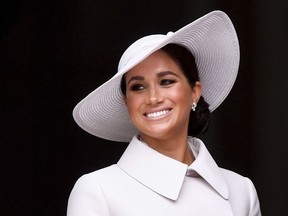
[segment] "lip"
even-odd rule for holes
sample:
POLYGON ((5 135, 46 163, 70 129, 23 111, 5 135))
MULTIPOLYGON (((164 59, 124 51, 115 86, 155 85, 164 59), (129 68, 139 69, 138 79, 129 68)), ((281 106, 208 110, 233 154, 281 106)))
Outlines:
POLYGON ((168 113, 169 115, 172 109, 170 108, 162 108, 164 109, 151 111, 144 113, 144 115, 145 117, 152 120, 155 119, 163 118, 164 117, 168 115, 168 113))

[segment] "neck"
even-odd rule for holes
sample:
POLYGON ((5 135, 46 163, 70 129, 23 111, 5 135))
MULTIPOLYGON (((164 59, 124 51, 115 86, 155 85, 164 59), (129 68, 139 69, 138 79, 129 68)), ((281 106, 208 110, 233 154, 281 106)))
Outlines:
POLYGON ((160 139, 151 137, 141 134, 140 136, 141 140, 145 142, 150 147, 162 154, 188 165, 190 165, 195 159, 192 153, 188 144, 188 141, 187 136, 184 136, 176 137, 172 139, 160 139))

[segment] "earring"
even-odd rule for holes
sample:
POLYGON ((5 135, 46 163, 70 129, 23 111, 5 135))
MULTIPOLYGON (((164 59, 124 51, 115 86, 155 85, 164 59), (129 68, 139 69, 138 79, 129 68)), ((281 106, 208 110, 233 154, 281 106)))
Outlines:
POLYGON ((194 111, 195 113, 197 105, 194 101, 191 108, 193 112, 194 111))

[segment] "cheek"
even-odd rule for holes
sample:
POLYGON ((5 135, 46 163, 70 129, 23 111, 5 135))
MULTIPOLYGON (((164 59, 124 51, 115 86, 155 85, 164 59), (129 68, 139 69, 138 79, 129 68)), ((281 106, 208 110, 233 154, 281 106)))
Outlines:
POLYGON ((126 106, 128 110, 129 115, 133 114, 136 110, 138 110, 139 107, 141 103, 142 98, 137 95, 133 95, 129 94, 128 96, 127 94, 126 101, 126 106))
POLYGON ((190 104, 187 106, 190 106, 192 98, 192 94, 190 90, 186 88, 179 87, 177 88, 176 88, 169 92, 170 97, 174 99, 175 102, 177 102, 177 104, 190 104))

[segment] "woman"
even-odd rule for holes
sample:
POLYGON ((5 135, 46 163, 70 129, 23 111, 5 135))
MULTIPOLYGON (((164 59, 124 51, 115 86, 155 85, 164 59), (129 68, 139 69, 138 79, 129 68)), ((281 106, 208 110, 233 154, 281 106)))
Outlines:
POLYGON ((203 143, 196 136, 207 130, 210 118, 210 113, 220 105, 229 93, 236 79, 239 62, 239 48, 237 36, 232 23, 226 14, 220 11, 214 11, 193 22, 174 33, 170 32, 166 35, 151 35, 140 39, 134 43, 125 51, 120 60, 117 74, 85 98, 75 107, 73 114, 76 121, 84 130, 96 136, 113 141, 130 142, 127 148, 118 163, 100 170, 82 176, 76 183, 71 193, 68 204, 68 216, 98 216, 115 215, 119 216, 164 215, 222 215, 257 216, 261 215, 257 194, 252 182, 248 179, 233 172, 218 167, 203 143))

